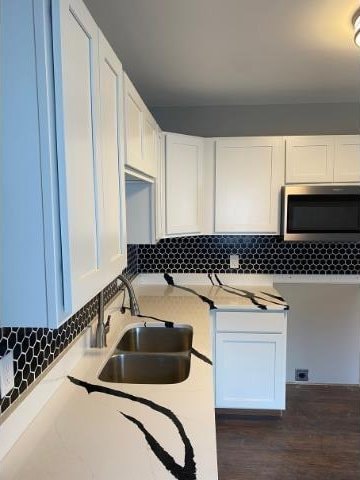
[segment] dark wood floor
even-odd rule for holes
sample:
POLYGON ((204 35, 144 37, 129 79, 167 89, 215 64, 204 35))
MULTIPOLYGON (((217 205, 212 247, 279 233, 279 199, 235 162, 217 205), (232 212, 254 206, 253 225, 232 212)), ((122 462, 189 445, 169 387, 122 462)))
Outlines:
POLYGON ((287 389, 287 409, 282 418, 267 417, 245 417, 230 415, 217 415, 217 433, 219 480, 340 480, 360 480, 360 388, 337 386, 309 386, 289 385, 287 389))

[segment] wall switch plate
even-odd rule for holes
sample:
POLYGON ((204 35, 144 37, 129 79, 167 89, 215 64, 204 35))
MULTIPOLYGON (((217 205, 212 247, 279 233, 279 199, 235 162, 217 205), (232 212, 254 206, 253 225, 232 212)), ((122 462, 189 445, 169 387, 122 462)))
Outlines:
POLYGON ((14 388, 14 376, 13 357, 13 353, 11 350, 9 353, 0 359, 0 397, 2 398, 14 388))
POLYGON ((239 255, 235 254, 231 254, 230 257, 230 268, 237 269, 239 268, 239 255))

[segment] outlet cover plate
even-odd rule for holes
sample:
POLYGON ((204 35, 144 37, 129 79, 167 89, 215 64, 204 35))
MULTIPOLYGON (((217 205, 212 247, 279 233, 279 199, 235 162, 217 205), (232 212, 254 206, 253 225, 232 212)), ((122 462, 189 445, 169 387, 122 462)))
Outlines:
POLYGON ((13 356, 13 352, 11 351, 0 359, 0 397, 2 398, 14 388, 14 377, 13 356))
POLYGON ((309 380, 309 370, 307 369, 295 369, 295 381, 304 382, 308 382, 309 380))
POLYGON ((239 255, 237 254, 231 254, 230 257, 229 261, 230 263, 230 268, 234 269, 238 269, 239 267, 239 255))

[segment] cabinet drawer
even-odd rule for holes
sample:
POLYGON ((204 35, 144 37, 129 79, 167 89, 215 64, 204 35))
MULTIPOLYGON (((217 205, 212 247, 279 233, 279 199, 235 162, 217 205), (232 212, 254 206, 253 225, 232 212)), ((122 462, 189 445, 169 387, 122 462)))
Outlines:
POLYGON ((286 322, 284 313, 262 312, 216 312, 216 331, 241 332, 262 332, 281 333, 285 331, 285 322, 286 322))

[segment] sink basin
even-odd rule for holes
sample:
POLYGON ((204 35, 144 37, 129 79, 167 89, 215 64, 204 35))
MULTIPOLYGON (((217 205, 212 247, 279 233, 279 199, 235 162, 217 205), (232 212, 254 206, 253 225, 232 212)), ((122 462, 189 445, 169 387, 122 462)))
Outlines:
POLYGON ((157 354, 147 353, 143 354, 137 353, 121 353, 112 356, 105 365, 99 376, 99 379, 106 382, 126 383, 149 384, 171 384, 183 382, 189 376, 190 368, 190 354, 157 354))
POLYGON ((143 326, 133 328, 127 331, 118 344, 116 348, 118 352, 122 351, 141 352, 181 352, 190 350, 192 345, 193 329, 189 326, 181 326, 172 328, 158 327, 144 327, 143 326))
POLYGON ((156 326, 152 327, 139 326, 130 329, 125 333, 117 345, 113 355, 109 359, 99 375, 99 379, 105 382, 147 384, 171 384, 183 382, 189 375, 190 370, 193 329, 189 326, 177 326, 170 328, 156 326))

